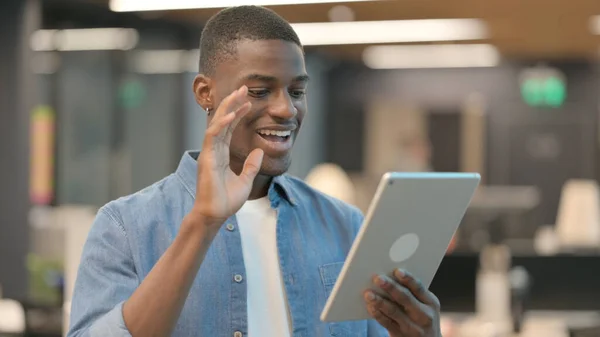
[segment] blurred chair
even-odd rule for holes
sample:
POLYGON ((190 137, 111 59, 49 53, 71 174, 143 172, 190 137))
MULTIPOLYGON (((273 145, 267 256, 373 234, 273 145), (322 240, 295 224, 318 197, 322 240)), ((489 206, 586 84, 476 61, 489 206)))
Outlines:
POLYGON ((600 191, 597 183, 593 180, 587 180, 573 179, 568 181, 563 185, 557 218, 556 225, 557 234, 562 247, 573 248, 600 248, 600 191))
POLYGON ((25 311, 22 305, 18 301, 3 299, 5 300, 0 300, 0 335, 7 334, 13 334, 18 335, 24 333, 26 329, 26 318, 25 311))
POLYGON ((323 164, 319 164, 310 171, 305 180, 308 185, 323 193, 351 204, 355 205, 356 201, 356 193, 355 188, 351 180, 344 170, 337 165, 329 163, 325 163, 323 164))
POLYGON ((490 242, 503 242, 513 249, 531 249, 536 232, 542 224, 540 218, 541 193, 538 187, 530 186, 481 185, 476 192, 458 230, 457 251, 478 252, 490 242))

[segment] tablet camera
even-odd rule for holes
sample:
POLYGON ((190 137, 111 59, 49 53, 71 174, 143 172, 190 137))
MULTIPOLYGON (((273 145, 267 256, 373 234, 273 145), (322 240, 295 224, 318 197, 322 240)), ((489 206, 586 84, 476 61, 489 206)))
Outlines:
POLYGON ((419 245, 420 241, 418 235, 414 233, 409 233, 411 234, 406 234, 398 238, 392 245, 389 252, 390 258, 393 262, 398 263, 408 260, 416 251, 419 245))

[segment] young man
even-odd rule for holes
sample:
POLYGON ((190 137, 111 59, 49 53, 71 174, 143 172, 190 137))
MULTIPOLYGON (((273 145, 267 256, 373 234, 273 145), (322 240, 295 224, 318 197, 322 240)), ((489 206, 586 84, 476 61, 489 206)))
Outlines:
POLYGON ((200 74, 195 79, 193 88, 197 101, 208 113, 209 122, 201 152, 185 152, 175 173, 142 191, 109 203, 99 211, 84 249, 72 304, 70 337, 97 336, 133 336, 274 337, 297 336, 439 336, 439 301, 409 275, 396 271, 393 277, 374 278, 374 283, 385 291, 385 298, 366 290, 364 296, 374 320, 337 323, 322 323, 319 316, 361 223, 362 216, 356 208, 317 192, 302 182, 284 174, 290 165, 291 149, 306 113, 306 92, 308 82, 301 43, 290 25, 272 11, 254 5, 224 9, 207 23, 201 38, 200 74))

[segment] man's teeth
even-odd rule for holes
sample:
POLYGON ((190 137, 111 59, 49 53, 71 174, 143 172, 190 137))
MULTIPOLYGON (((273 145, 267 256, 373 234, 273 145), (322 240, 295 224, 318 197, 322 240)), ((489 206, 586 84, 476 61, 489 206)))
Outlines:
POLYGON ((261 130, 257 133, 264 135, 272 135, 282 137, 287 137, 291 135, 291 131, 285 131, 267 130, 261 130))

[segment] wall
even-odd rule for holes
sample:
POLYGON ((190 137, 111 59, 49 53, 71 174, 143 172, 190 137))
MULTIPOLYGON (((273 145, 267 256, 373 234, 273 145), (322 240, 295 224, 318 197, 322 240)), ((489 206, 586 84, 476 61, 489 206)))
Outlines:
POLYGON ((0 12, 0 187, 0 256, 0 283, 4 297, 23 299, 27 292, 27 280, 26 255, 28 250, 29 168, 29 111, 31 111, 31 96, 34 92, 33 80, 28 68, 31 55, 25 42, 27 36, 39 26, 40 15, 37 1, 4 0, 0 12))
POLYGON ((111 154, 114 119, 113 106, 114 99, 112 87, 114 80, 110 52, 92 52, 61 52, 61 66, 56 79, 57 109, 57 191, 56 201, 60 204, 80 204, 101 206, 110 199, 111 154))
POLYGON ((294 146, 292 157, 292 163, 288 173, 304 179, 311 169, 325 160, 324 148, 325 136, 327 132, 325 125, 325 119, 328 112, 326 109, 326 104, 328 96, 326 72, 329 66, 325 60, 318 55, 312 55, 308 54, 306 58, 306 66, 308 74, 311 77, 307 92, 307 97, 308 111, 303 121, 302 127, 294 146))
POLYGON ((486 121, 485 175, 489 184, 510 184, 535 185, 541 187, 543 198, 543 223, 554 223, 560 189, 567 178, 596 178, 597 142, 596 137, 598 102, 598 72, 595 66, 582 62, 555 65, 565 72, 567 79, 568 96, 565 104, 559 109, 536 109, 526 106, 520 98, 518 79, 520 70, 525 64, 506 64, 500 67, 476 69, 444 69, 373 71, 358 65, 341 64, 330 72, 330 92, 334 93, 330 105, 331 115, 328 119, 328 143, 327 160, 339 163, 347 170, 358 173, 363 172, 368 162, 363 146, 367 131, 364 126, 370 102, 382 97, 418 106, 424 110, 454 109, 463 106, 467 100, 475 94, 483 98, 486 121), (549 142, 556 144, 560 151, 549 157, 539 155, 541 145, 549 142), (538 144, 536 150, 530 151, 526 144, 538 144))
POLYGON ((207 126, 207 117, 206 113, 197 103, 193 91, 192 86, 196 73, 186 73, 183 78, 184 84, 183 86, 184 90, 183 94, 184 96, 184 116, 185 120, 184 139, 185 139, 184 146, 185 150, 197 150, 201 148, 203 142, 205 130, 207 126))
POLYGON ((176 168, 184 143, 182 133, 177 131, 183 128, 184 103, 182 90, 190 90, 183 82, 183 75, 178 73, 160 74, 141 73, 135 66, 137 52, 141 50, 177 50, 187 48, 188 27, 155 19, 142 18, 130 13, 117 13, 93 4, 45 1, 43 5, 43 29, 51 29, 89 27, 132 27, 138 30, 140 39, 136 49, 131 51, 109 51, 55 52, 61 63, 55 73, 38 75, 38 81, 42 91, 47 93, 49 103, 56 109, 58 120, 56 158, 56 204, 78 204, 100 206, 111 200, 137 191, 165 177, 176 168))

